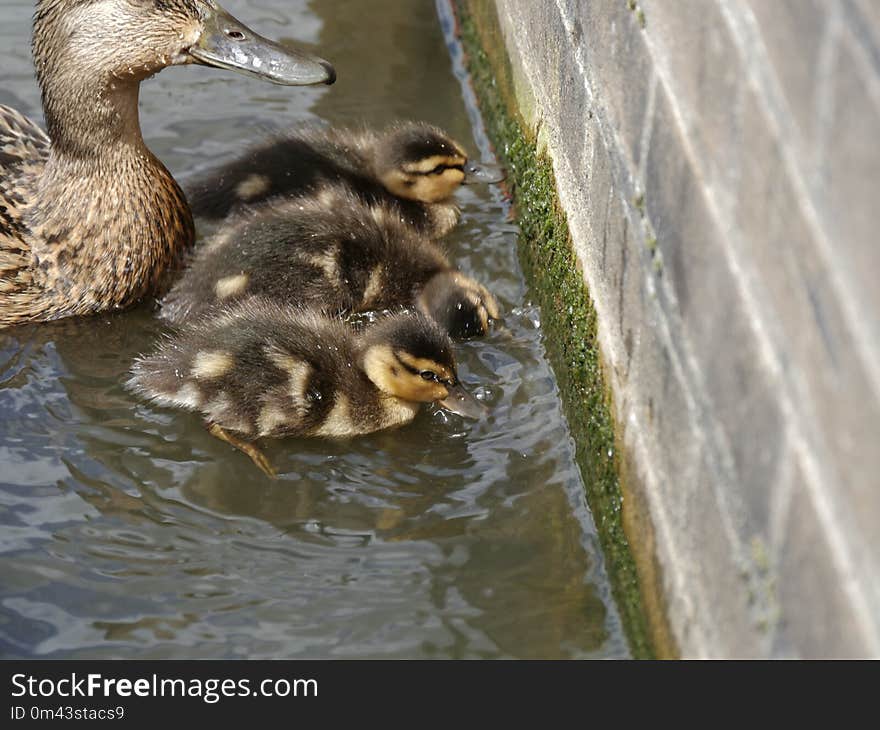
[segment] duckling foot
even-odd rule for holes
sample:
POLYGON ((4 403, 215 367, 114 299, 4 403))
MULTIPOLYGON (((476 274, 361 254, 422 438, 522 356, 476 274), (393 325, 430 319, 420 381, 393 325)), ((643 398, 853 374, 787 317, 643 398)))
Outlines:
POLYGON ((260 449, 252 443, 245 441, 234 436, 218 425, 213 423, 208 425, 208 429, 209 433, 219 439, 228 443, 247 455, 258 468, 271 479, 277 478, 277 472, 260 449))

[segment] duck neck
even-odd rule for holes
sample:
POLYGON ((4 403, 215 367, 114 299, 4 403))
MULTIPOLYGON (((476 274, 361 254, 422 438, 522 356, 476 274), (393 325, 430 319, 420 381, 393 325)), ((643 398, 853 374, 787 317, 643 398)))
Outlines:
POLYGON ((85 159, 104 156, 118 147, 127 147, 141 150, 146 149, 141 133, 138 110, 140 82, 137 78, 89 77, 63 70, 41 79, 42 99, 47 128, 52 144, 53 152, 78 159, 85 159))
POLYGON ((80 314, 127 306, 161 285, 164 273, 194 241, 193 220, 183 192, 160 161, 145 147, 138 117, 139 79, 90 79, 61 71, 42 84, 44 108, 52 149, 37 185, 36 203, 31 210, 31 230, 38 234, 32 246, 47 280, 43 285, 60 291, 66 307, 63 314, 80 314))

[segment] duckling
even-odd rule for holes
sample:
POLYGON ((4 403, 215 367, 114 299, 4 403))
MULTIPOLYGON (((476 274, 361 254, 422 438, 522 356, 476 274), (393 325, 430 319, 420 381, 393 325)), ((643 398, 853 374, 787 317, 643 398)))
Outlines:
POLYGON ((422 122, 400 122, 380 131, 365 129, 307 128, 288 132, 252 149, 239 158, 208 173, 188 187, 187 194, 196 217, 217 219, 281 196, 293 196, 314 192, 327 182, 343 183, 369 204, 381 204, 421 232, 440 237, 449 232, 459 221, 459 209, 450 198, 462 183, 497 183, 505 178, 500 167, 477 164, 469 159, 463 147, 442 130, 422 122))
POLYGON ((394 313, 359 335, 343 321, 317 312, 253 298, 198 319, 160 346, 154 354, 136 360, 128 388, 159 405, 201 412, 212 434, 242 449, 267 475, 274 472, 252 441, 264 437, 298 436, 340 438, 356 436, 406 424, 413 419, 422 403, 434 402, 464 415, 478 416, 482 406, 459 383, 450 339, 435 323, 417 312, 394 313))
POLYGON ((215 307, 255 295, 285 304, 316 306, 333 313, 355 313, 413 306, 439 323, 450 335, 458 339, 487 333, 490 321, 500 319, 498 304, 485 287, 453 269, 437 242, 413 229, 380 203, 368 204, 345 185, 327 185, 312 197, 277 199, 248 215, 235 218, 217 235, 197 251, 187 270, 162 302, 160 317, 177 325, 215 307))
POLYGON ((15 110, 0 106, 0 327, 124 308, 159 286, 164 272, 174 265, 195 239, 192 216, 181 188, 143 142, 138 119, 139 83, 168 66, 194 63, 235 70, 284 85, 331 83, 336 76, 330 64, 317 57, 284 48, 254 33, 210 0, 37 0, 34 22, 33 52, 48 134, 15 110))

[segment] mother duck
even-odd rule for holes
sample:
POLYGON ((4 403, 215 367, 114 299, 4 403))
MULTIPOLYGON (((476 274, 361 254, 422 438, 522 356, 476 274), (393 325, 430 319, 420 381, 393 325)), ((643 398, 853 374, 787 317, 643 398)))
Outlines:
POLYGON ((168 66, 194 63, 239 71, 287 86, 334 82, 334 69, 320 58, 282 47, 254 33, 211 0, 37 0, 34 19, 33 54, 48 134, 16 111, 0 105, 0 327, 125 308, 157 288, 195 238, 192 217, 184 195, 172 176, 144 144, 138 120, 139 83, 168 66))

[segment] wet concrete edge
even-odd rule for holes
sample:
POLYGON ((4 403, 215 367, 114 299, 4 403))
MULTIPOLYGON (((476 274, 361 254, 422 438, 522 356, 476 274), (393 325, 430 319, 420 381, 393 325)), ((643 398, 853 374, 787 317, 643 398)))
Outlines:
POLYGON ((662 571, 654 551, 654 531, 634 462, 622 447, 621 431, 613 420, 612 396, 598 344, 596 314, 573 248, 564 212, 558 201, 551 161, 539 151, 538 131, 529 127, 515 90, 515 83, 493 3, 482 0, 452 0, 472 82, 487 124, 488 134, 508 169, 508 187, 513 198, 517 220, 520 227, 519 252, 531 292, 541 306, 545 346, 559 384, 564 410, 577 447, 577 459, 586 487, 587 497, 599 534, 614 595, 634 658, 678 657, 678 650, 670 631, 662 585, 662 571))

